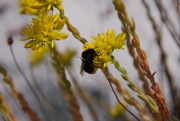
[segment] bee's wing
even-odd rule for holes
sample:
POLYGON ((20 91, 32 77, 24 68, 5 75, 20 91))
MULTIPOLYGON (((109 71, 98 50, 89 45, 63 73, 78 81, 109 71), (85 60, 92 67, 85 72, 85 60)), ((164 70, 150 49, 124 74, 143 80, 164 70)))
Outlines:
POLYGON ((83 77, 84 73, 84 68, 85 62, 84 64, 83 60, 80 68, 80 73, 83 77))

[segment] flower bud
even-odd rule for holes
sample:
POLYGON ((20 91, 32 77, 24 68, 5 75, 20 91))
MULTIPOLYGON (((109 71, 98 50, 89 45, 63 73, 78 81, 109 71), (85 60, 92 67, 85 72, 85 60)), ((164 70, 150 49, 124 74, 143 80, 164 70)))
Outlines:
POLYGON ((11 34, 7 39, 7 41, 8 45, 12 45, 13 43, 13 39, 11 34))

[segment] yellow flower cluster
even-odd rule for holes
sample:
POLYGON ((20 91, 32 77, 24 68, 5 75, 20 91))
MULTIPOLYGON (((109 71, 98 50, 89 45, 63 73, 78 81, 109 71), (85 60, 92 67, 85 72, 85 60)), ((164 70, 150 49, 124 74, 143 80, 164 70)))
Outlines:
POLYGON ((19 0, 19 6, 18 6, 20 9, 20 13, 24 14, 28 14, 32 15, 36 14, 35 15, 39 13, 38 9, 35 9, 31 7, 31 4, 38 2, 38 0, 19 0))
POLYGON ((53 9, 53 7, 55 7, 59 10, 65 9, 64 8, 62 4, 61 4, 63 0, 19 0, 19 3, 20 13, 34 15, 34 14, 36 15, 43 12, 46 12, 53 9))
POLYGON ((68 36, 68 34, 66 33, 62 33, 60 32, 64 25, 65 21, 60 19, 60 15, 59 14, 53 15, 51 11, 48 15, 48 13, 43 13, 39 14, 38 18, 32 18, 32 23, 27 25, 27 27, 23 30, 23 34, 28 37, 25 38, 21 41, 31 40, 25 44, 25 48, 32 48, 32 50, 38 50, 45 46, 47 43, 52 49, 54 46, 54 41, 57 40, 63 40, 67 38, 68 36))
POLYGON ((97 35, 97 36, 92 37, 92 43, 86 42, 84 45, 84 50, 93 49, 96 51, 97 55, 97 56, 94 60, 94 62, 95 66, 101 68, 106 67, 106 64, 109 62, 113 63, 112 62, 112 54, 115 48, 116 49, 122 49, 123 45, 125 45, 125 40, 126 34, 124 33, 118 34, 117 37, 114 31, 109 29, 106 33, 102 33, 97 35))

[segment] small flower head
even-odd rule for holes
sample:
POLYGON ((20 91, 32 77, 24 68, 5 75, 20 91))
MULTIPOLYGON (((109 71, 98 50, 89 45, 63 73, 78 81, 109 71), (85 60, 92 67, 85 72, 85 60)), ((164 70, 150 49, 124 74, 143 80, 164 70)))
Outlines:
POLYGON ((21 13, 33 15, 35 15, 39 13, 46 12, 53 9, 53 7, 55 7, 61 10, 64 9, 63 5, 61 4, 63 0, 20 0, 19 3, 19 8, 21 9, 20 12, 21 13))
POLYGON ((20 9, 20 13, 25 14, 35 15, 38 14, 39 10, 37 9, 32 8, 31 5, 39 1, 37 0, 19 0, 19 6, 18 6, 20 9))
POLYGON ((95 66, 102 68, 105 67, 108 62, 111 62, 112 64, 112 54, 115 48, 116 49, 122 49, 123 45, 125 45, 125 39, 126 35, 125 33, 119 34, 116 36, 115 32, 112 30, 108 30, 107 33, 103 33, 99 34, 96 36, 92 37, 92 43, 86 42, 84 45, 84 50, 93 49, 95 50, 98 56, 94 59, 94 62, 95 66))
POLYGON ((38 9, 40 13, 43 12, 45 12, 53 9, 53 7, 59 8, 63 8, 63 5, 61 4, 63 0, 46 0, 42 1, 42 0, 41 1, 39 0, 39 1, 34 3, 34 4, 31 5, 31 8, 38 9))
POLYGON ((67 38, 68 36, 68 34, 66 33, 62 33, 60 32, 63 27, 65 22, 64 20, 60 20, 60 18, 59 14, 54 15, 51 13, 41 13, 43 14, 39 14, 38 18, 34 18, 32 19, 32 23, 28 25, 27 26, 23 31, 23 34, 28 37, 25 38, 21 40, 25 41, 28 40, 30 41, 25 44, 25 48, 31 48, 33 50, 38 50, 45 46, 46 44, 50 46, 49 47, 53 48, 54 46, 54 41, 57 40, 63 40, 67 38))

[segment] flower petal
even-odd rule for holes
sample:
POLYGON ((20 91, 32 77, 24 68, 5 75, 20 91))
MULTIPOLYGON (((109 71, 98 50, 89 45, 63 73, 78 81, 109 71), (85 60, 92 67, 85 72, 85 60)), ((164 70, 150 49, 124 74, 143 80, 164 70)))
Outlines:
POLYGON ((35 46, 35 42, 37 42, 33 40, 28 42, 27 42, 24 47, 25 48, 31 48, 34 44, 35 46))
POLYGON ((61 33, 57 35, 57 39, 59 40, 63 40, 67 38, 68 36, 68 34, 66 33, 61 33))
POLYGON ((51 43, 51 48, 54 48, 55 44, 55 42, 53 40, 51 43))
POLYGON ((65 22, 65 20, 61 20, 58 22, 57 29, 57 30, 61 30, 64 26, 65 22))
POLYGON ((124 41, 126 36, 126 34, 124 33, 120 33, 122 34, 118 34, 115 39, 118 41, 124 41))

